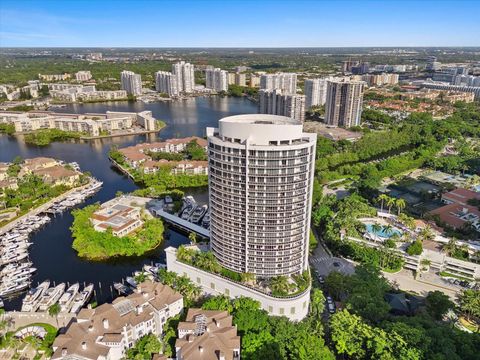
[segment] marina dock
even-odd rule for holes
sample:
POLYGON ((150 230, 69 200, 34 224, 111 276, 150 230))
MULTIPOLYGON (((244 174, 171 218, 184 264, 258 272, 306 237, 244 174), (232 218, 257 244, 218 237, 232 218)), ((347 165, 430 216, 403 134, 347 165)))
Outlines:
POLYGON ((161 217, 162 219, 178 228, 188 232, 194 232, 203 237, 208 238, 210 237, 210 231, 198 225, 183 219, 177 216, 164 211, 163 209, 155 209, 154 212, 157 216, 161 217))

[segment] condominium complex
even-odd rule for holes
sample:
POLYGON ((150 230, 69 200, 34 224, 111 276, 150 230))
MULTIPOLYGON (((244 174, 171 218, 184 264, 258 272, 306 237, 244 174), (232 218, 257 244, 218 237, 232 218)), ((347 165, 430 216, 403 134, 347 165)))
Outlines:
POLYGON ((190 308, 187 313, 185 321, 178 323, 178 338, 175 344, 177 360, 197 360, 201 359, 224 360, 240 360, 240 336, 237 335, 237 329, 232 323, 232 316, 226 311, 207 310, 190 308))
POLYGON ((474 93, 475 100, 479 100, 480 98, 480 86, 468 86, 452 85, 439 82, 435 82, 427 81, 421 84, 421 86, 425 88, 440 90, 444 90, 458 92, 465 92, 474 93))
POLYGON ((193 92, 195 84, 194 71, 194 65, 183 61, 177 63, 172 65, 172 73, 175 77, 177 85, 178 92, 187 94, 193 92))
POLYGON ((206 88, 211 89, 217 92, 228 91, 228 77, 229 75, 227 71, 216 68, 212 69, 210 68, 205 71, 206 88))
POLYGON ((142 94, 142 83, 141 76, 138 74, 133 73, 135 72, 123 70, 121 74, 121 85, 122 89, 126 91, 130 95, 136 96, 142 94))
POLYGON ((151 111, 144 111, 139 113, 129 112, 114 112, 108 111, 104 114, 69 114, 40 111, 32 111, 28 113, 0 111, 0 123, 14 124, 16 132, 25 132, 43 129, 56 129, 83 133, 89 136, 98 136, 102 133, 106 133, 110 134, 116 131, 124 131, 132 129, 135 125, 140 126, 147 131, 154 131, 156 128, 156 120, 152 115, 151 111))
POLYGON ((170 72, 163 71, 159 71, 155 73, 155 83, 156 91, 167 94, 171 97, 180 95, 178 90, 176 77, 170 72))
POLYGON ((183 300, 182 295, 164 284, 146 281, 138 285, 134 293, 126 297, 118 297, 111 303, 105 303, 93 309, 82 309, 75 320, 68 325, 65 332, 57 336, 53 344, 53 352, 52 359, 73 360, 71 359, 97 360, 118 359, 125 358, 127 349, 132 348, 139 339, 148 334, 153 334, 160 338, 166 321, 182 312, 183 306, 183 300))
POLYGON ((219 121, 219 128, 207 128, 209 156, 209 180, 211 219, 210 231, 211 237, 211 248, 218 261, 228 269, 242 273, 252 273, 262 278, 270 278, 275 276, 299 274, 308 268, 308 244, 315 156, 316 134, 303 133, 302 122, 282 116, 253 114, 226 117, 219 121))
POLYGON ((77 81, 87 81, 93 78, 90 71, 77 71, 79 72, 75 73, 75 77, 77 81))
POLYGON ((252 73, 251 75, 250 73, 249 87, 253 88, 255 87, 259 87, 260 85, 260 77, 257 75, 252 73))
POLYGON ((281 90, 259 90, 259 113, 284 116, 292 118, 303 122, 305 119, 305 95, 283 94, 281 90))
POLYGON ((275 74, 265 74, 260 77, 260 89, 267 90, 281 90, 285 94, 295 94, 297 86, 297 73, 277 73, 275 74))
POLYGON ((365 82, 353 81, 343 79, 341 80, 329 80, 327 83, 327 96, 325 110, 325 121, 328 125, 344 127, 348 128, 354 126, 360 125, 363 99, 363 94, 365 82))
POLYGON ((41 80, 50 81, 63 81, 67 80, 71 78, 71 74, 65 73, 63 74, 38 74, 38 78, 41 80))
POLYGON ((305 79, 305 107, 308 111, 312 106, 324 105, 326 101, 327 79, 322 79, 319 78, 315 79, 305 79))
POLYGON ((352 76, 351 80, 358 81, 364 81, 369 86, 397 85, 399 81, 399 74, 391 74, 383 73, 381 74, 376 74, 356 75, 352 76))
POLYGON ((123 90, 113 90, 97 91, 94 85, 89 85, 87 86, 78 84, 58 83, 48 84, 50 95, 56 100, 67 102, 87 101, 108 100, 112 100, 127 99, 127 91, 123 90))
POLYGON ((228 84, 231 85, 246 86, 246 74, 242 73, 228 73, 228 84))

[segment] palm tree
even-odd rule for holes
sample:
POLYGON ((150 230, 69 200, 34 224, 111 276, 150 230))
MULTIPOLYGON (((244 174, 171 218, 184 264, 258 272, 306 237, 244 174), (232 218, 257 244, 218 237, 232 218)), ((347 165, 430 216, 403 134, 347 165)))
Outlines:
POLYGON ((59 327, 58 322, 58 315, 60 312, 61 308, 59 304, 57 303, 55 303, 48 308, 48 312, 51 317, 55 317, 57 326, 57 328, 59 327))
POLYGON ((450 256, 457 250, 457 240, 454 238, 452 238, 448 243, 443 245, 442 250, 447 254, 450 256))
POLYGON ((188 237, 190 241, 192 244, 196 244, 197 241, 197 237, 195 232, 190 232, 188 237))
POLYGON ((396 199, 391 197, 389 197, 386 203, 388 207, 388 212, 390 215, 391 209, 395 204, 396 202, 396 199))
POLYGON ((381 210, 383 213, 383 207, 385 202, 387 202, 389 198, 389 196, 385 194, 382 194, 376 199, 381 202, 381 210))
POLYGON ((428 225, 421 229, 420 234, 419 234, 423 241, 424 240, 432 240, 434 237, 433 231, 429 225, 428 225))
POLYGON ((394 233, 394 229, 393 229, 392 225, 389 224, 387 225, 383 228, 384 233, 388 236, 390 236, 394 233))
POLYGON ((373 223, 371 227, 373 234, 374 232, 373 236, 374 235, 377 240, 379 236, 378 234, 382 231, 382 226, 380 224, 376 223, 374 223, 374 225, 373 223))
POLYGON ((284 295, 288 294, 290 285, 286 276, 278 276, 270 279, 269 286, 273 294, 284 295))
POLYGON ((241 274, 241 281, 245 283, 250 283, 255 281, 255 274, 247 272, 241 274))
POLYGON ((406 207, 406 203, 404 199, 400 198, 395 201, 395 206, 397 207, 397 211, 398 211, 397 215, 400 215, 401 211, 406 207))

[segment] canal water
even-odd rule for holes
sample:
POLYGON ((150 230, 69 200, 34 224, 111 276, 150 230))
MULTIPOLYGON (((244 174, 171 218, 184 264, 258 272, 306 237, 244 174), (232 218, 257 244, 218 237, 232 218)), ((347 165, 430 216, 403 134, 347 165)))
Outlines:
MULTIPOLYGON (((209 126, 217 126, 219 119, 226 116, 247 113, 255 113, 257 109, 255 104, 244 98, 208 97, 169 102, 149 103, 150 104, 125 102, 85 104, 74 104, 54 111, 72 113, 102 113, 108 110, 115 111, 136 111, 151 110, 155 118, 165 121, 167 125, 161 132, 154 134, 140 135, 84 141, 55 143, 45 147, 30 146, 11 137, 0 135, 0 162, 12 161, 17 155, 26 158, 42 156, 51 157, 69 162, 77 162, 83 171, 87 171, 103 182, 103 186, 97 194, 78 206, 80 208, 93 203, 106 201, 114 197, 117 190, 127 193, 136 189, 137 185, 110 165, 107 154, 113 144, 121 147, 173 137, 205 136, 205 128, 209 126)), ((96 296, 99 304, 112 298, 111 287, 114 283, 140 269, 143 264, 165 260, 164 247, 177 246, 188 241, 186 236, 172 229, 166 231, 165 240, 160 248, 148 256, 137 258, 121 259, 105 262, 92 262, 79 259, 71 246, 72 241, 70 229, 73 219, 69 209, 61 215, 54 217, 50 223, 31 236, 32 245, 29 250, 30 258, 37 270, 33 277, 32 286, 49 278, 50 282, 87 283, 94 283, 96 287, 96 296)), ((24 293, 16 298, 5 300, 5 309, 10 310, 19 309, 24 293)), ((206 190, 191 189, 186 191, 202 203, 208 199, 206 190)))

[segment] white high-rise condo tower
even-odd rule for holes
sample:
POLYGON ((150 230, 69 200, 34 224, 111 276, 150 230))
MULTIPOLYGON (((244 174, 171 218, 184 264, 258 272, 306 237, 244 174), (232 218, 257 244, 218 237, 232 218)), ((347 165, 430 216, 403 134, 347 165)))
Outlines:
POLYGON ((185 94, 192 93, 194 90, 195 83, 194 74, 194 65, 189 63, 184 63, 186 62, 182 61, 172 65, 172 72, 176 79, 178 92, 185 93, 185 94))
POLYGON ((344 127, 347 128, 360 125, 364 90, 366 84, 362 81, 336 80, 328 80, 327 85, 327 97, 325 107, 325 121, 328 125, 344 127))
POLYGON ((142 83, 141 76, 140 74, 136 74, 133 72, 124 70, 121 74, 121 84, 122 90, 126 90, 129 95, 135 95, 133 96, 141 95, 142 93, 142 83))
POLYGON ((170 96, 176 96, 180 94, 177 88, 177 79, 172 73, 163 71, 159 71, 155 73, 156 85, 156 91, 167 94, 170 96))
POLYGON ((305 95, 306 99, 305 103, 305 107, 307 110, 314 106, 320 105, 324 105, 326 101, 327 79, 315 78, 317 79, 307 79, 304 81, 305 85, 305 95))
POLYGON ((260 89, 267 90, 281 90, 283 94, 296 94, 297 82, 297 73, 277 73, 275 74, 265 74, 261 76, 260 81, 260 89))
POLYGON ((217 92, 228 91, 228 72, 224 70, 218 68, 213 69, 206 69, 205 74, 206 84, 206 88, 211 89, 217 92))
POLYGON ((275 276, 300 274, 308 268, 308 250, 316 141, 316 134, 304 133, 301 122, 284 116, 253 114, 226 117, 220 120, 218 128, 207 128, 209 160, 209 184, 211 219, 210 227, 211 237, 211 249, 218 260, 224 267, 240 273, 252 273, 261 278, 270 278, 275 276))

